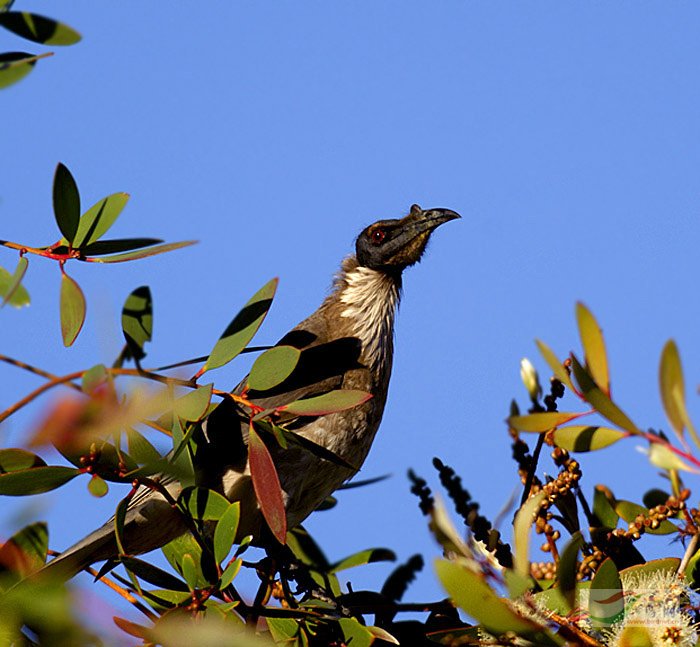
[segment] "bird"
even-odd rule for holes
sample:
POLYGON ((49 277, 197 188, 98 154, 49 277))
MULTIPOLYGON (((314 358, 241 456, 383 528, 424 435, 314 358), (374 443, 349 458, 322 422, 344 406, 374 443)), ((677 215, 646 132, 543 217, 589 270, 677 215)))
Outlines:
MULTIPOLYGON (((402 292, 402 272, 420 260, 435 228, 460 216, 454 211, 442 208, 423 209, 414 204, 404 218, 379 220, 363 229, 355 241, 355 252, 343 260, 327 297, 316 311, 281 338, 277 345, 293 346, 301 352, 295 370, 282 383, 267 391, 248 390, 246 378, 232 391, 264 410, 337 389, 362 390, 372 397, 355 408, 320 416, 301 416, 286 424, 287 428, 335 454, 343 463, 326 460, 300 446, 268 447, 279 477, 289 530, 300 524, 362 466, 380 425, 386 403, 393 359, 395 317, 402 292)), ((197 485, 220 492, 230 501, 240 501, 241 511, 237 541, 248 535, 261 539, 267 528, 253 489, 247 447, 250 414, 229 398, 223 400, 196 430, 193 461, 197 485)), ((125 518, 122 542, 125 553, 135 555, 155 550, 188 531, 182 517, 159 492, 141 485, 131 499, 125 518)), ((66 580, 96 562, 115 559, 118 554, 113 521, 109 521, 50 561, 43 570, 66 580)), ((176 477, 164 475, 159 482, 175 500, 183 489, 176 477)))

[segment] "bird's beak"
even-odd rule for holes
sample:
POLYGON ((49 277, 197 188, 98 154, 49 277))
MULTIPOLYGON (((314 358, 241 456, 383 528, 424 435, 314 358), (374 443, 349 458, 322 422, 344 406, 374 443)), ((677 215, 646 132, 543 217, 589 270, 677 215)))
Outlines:
POLYGON ((415 205, 411 208, 411 212, 407 218, 407 224, 413 235, 419 235, 426 232, 431 232, 439 226, 449 221, 461 218, 458 213, 449 209, 438 208, 423 210, 415 205))

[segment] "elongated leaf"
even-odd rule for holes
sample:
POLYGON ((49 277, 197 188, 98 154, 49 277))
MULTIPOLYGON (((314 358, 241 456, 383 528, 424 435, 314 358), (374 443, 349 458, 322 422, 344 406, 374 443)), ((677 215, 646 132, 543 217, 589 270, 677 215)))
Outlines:
MULTIPOLYGON (((650 513, 649 510, 642 506, 629 501, 621 500, 617 500, 615 507, 615 511, 622 519, 628 523, 633 523, 640 514, 647 519, 650 513)), ((661 535, 670 534, 678 532, 678 528, 674 524, 667 520, 661 522, 657 528, 653 528, 649 525, 645 529, 648 533, 661 535)))
POLYGON ((130 197, 128 193, 115 193, 99 201, 89 209, 80 219, 73 246, 77 249, 82 249, 98 240, 109 230, 123 210, 130 197))
POLYGON ((60 466, 41 466, 29 469, 17 470, 0 475, 0 495, 21 496, 46 492, 57 488, 76 477, 81 473, 78 469, 60 466))
POLYGON ((291 445, 302 448, 318 457, 351 470, 358 470, 358 467, 352 465, 334 453, 322 446, 296 433, 273 424, 268 421, 255 421, 256 427, 260 430, 266 433, 272 434, 280 443, 285 448, 291 445))
POLYGON ((579 301, 576 307, 576 315, 586 363, 586 367, 593 380, 603 393, 610 396, 608 364, 606 350, 602 332, 595 318, 587 307, 579 301))
POLYGON ((280 482, 271 456, 267 448, 252 424, 249 428, 249 454, 250 470, 255 493, 265 520, 276 539, 283 545, 286 540, 287 527, 286 515, 280 482))
POLYGON ((202 578, 201 577, 200 571, 191 554, 184 554, 181 565, 182 569, 182 574, 190 590, 196 589, 200 583, 202 578))
POLYGON ((295 556, 305 564, 311 566, 315 569, 321 571, 326 571, 330 569, 330 563, 321 548, 303 526, 297 526, 289 531, 287 538, 288 544, 295 556))
POLYGON ((19 262, 13 274, 11 274, 0 266, 0 294, 3 298, 3 304, 8 303, 14 307, 23 307, 29 305, 30 299, 28 292, 21 284, 28 263, 26 258, 22 257, 19 262))
POLYGON ((0 13, 0 25, 20 36, 31 41, 47 45, 62 46, 75 44, 81 40, 80 34, 67 25, 37 14, 26 12, 7 11, 0 13))
POLYGON ((204 366, 198 374, 220 367, 228 363, 239 354, 249 343, 262 323, 271 305, 278 283, 278 279, 272 279, 253 296, 231 322, 215 345, 204 366))
POLYGON ((46 466, 45 461, 37 455, 23 449, 15 448, 8 448, 6 449, 0 449, 0 473, 12 472, 46 466))
POLYGON ((697 470, 693 468, 678 455, 671 450, 669 446, 659 443, 651 443, 649 450, 649 459, 652 464, 664 470, 679 470, 697 473, 697 470))
POLYGON ((122 310, 122 329, 131 357, 138 361, 145 357, 144 347, 146 342, 150 342, 152 338, 153 322, 152 297, 149 286, 141 286, 130 293, 126 300, 122 310))
POLYGON ((594 491, 593 508, 593 512, 602 526, 612 529, 616 529, 619 518, 619 514, 615 511, 616 500, 608 498, 613 495, 603 486, 597 485, 594 491))
POLYGON ((48 528, 45 522, 37 522, 25 527, 14 535, 0 547, 0 573, 5 570, 9 570, 23 577, 27 576, 37 571, 45 564, 48 552, 48 528))
POLYGON ((128 239, 121 239, 99 240, 83 247, 82 250, 85 256, 98 256, 108 254, 114 254, 139 249, 164 242, 160 239, 152 238, 130 238, 128 239))
POLYGON ((198 241, 191 240, 152 246, 121 254, 101 257, 90 257, 87 261, 99 263, 117 263, 140 259, 190 246, 198 241))
POLYGON ((435 566, 439 580, 453 601, 469 615, 474 618, 490 633, 497 635, 512 632, 519 636, 533 640, 538 644, 551 644, 548 640, 541 643, 537 641, 546 631, 533 621, 520 615, 506 600, 502 599, 490 588, 481 575, 465 568, 457 563, 445 560, 437 560, 435 566))
POLYGON ((339 412, 359 406, 370 399, 372 395, 363 391, 347 389, 331 391, 322 395, 296 401, 286 405, 279 407, 275 410, 289 414, 308 416, 319 416, 339 412))
POLYGON ((253 390, 264 391, 272 388, 280 384, 292 374, 299 360, 301 353, 298 349, 291 346, 282 345, 274 347, 260 355, 253 364, 248 379, 248 387, 253 390))
POLYGON ((571 537, 561 554, 557 570, 557 580, 559 592, 570 609, 575 608, 576 584, 577 580, 576 575, 578 571, 578 555, 584 542, 581 532, 577 531, 571 537))
POLYGON ((226 510, 221 516, 216 526, 214 534, 214 552, 216 563, 222 563, 229 553, 235 539, 240 519, 240 502, 237 501, 230 504, 226 510))
MULTIPOLYGON (((73 244, 80 221, 80 198, 78 188, 74 178, 66 166, 59 162, 56 168, 53 185, 53 206, 56 222, 63 236, 69 244, 73 244)), ((0 24, 3 19, 0 15, 0 24)))
POLYGON ((215 521, 220 519, 228 509, 230 504, 227 499, 215 491, 200 487, 187 487, 181 494, 179 498, 179 503, 181 507, 191 515, 194 519, 206 521, 215 521))
POLYGON ((586 414, 571 412, 544 412, 540 413, 535 413, 519 416, 513 416, 507 419, 509 426, 519 431, 541 433, 559 426, 579 417, 586 414))
POLYGON ((114 520, 114 524, 115 538, 119 555, 123 557, 126 553, 124 547, 124 529, 127 510, 130 501, 130 497, 124 497, 119 503, 115 511, 114 520))
POLYGON ((198 421, 207 413, 211 399, 213 387, 213 383, 199 387, 174 401, 173 412, 180 417, 189 421, 198 421))
POLYGON ((72 345, 77 337, 84 323, 86 311, 86 302, 82 291, 76 282, 70 277, 63 272, 62 277, 60 300, 60 306, 61 328, 64 346, 68 347, 72 345))
POLYGON ((554 432, 554 440, 555 444, 564 449, 574 452, 584 452, 597 450, 611 445, 630 434, 616 429, 604 427, 586 426, 570 426, 568 427, 561 427, 554 432))
POLYGON ((127 437, 129 455, 140 464, 148 464, 155 463, 161 460, 161 456, 157 449, 140 433, 133 428, 129 428, 126 433, 127 437))
POLYGON ((220 583, 220 587, 222 590, 228 587, 236 576, 240 570, 242 563, 242 559, 238 558, 228 564, 224 570, 221 576, 220 583))
POLYGON ((536 343, 540 352, 557 379, 561 382, 568 388, 573 391, 573 386, 568 372, 562 363, 548 345, 540 340, 536 340, 536 343))
POLYGON ((330 570, 334 573, 354 567, 376 562, 385 561, 396 561, 396 556, 394 552, 385 548, 375 548, 361 551, 345 558, 333 564, 330 570))
POLYGON ((624 599, 620 575, 612 559, 606 557, 593 578, 590 589, 589 606, 589 616, 594 627, 610 627, 624 617, 624 599))
POLYGON ((8 52, 0 54, 0 89, 5 88, 19 81, 31 72, 39 57, 25 52, 8 52))
POLYGON ((119 560, 125 567, 140 578, 149 583, 167 590, 182 592, 189 590, 187 585, 176 577, 145 561, 131 557, 123 557, 119 560))
POLYGON ((630 419, 594 382, 590 375, 579 362, 575 355, 571 355, 573 371, 580 388, 586 400, 603 416, 613 423, 635 435, 641 434, 640 430, 630 419))
POLYGON ((515 518, 513 532, 515 545, 514 562, 515 571, 522 577, 530 577, 530 565, 529 552, 531 528, 536 518, 536 515, 545 497, 545 492, 540 492, 529 498, 525 503, 518 511, 515 518))

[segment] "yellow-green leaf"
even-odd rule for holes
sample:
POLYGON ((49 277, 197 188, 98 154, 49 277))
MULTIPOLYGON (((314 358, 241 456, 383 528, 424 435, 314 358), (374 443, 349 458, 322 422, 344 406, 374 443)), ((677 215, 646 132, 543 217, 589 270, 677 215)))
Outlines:
POLYGON ((540 340, 536 340, 536 343, 540 352, 554 374, 554 376, 568 388, 573 391, 573 386, 568 372, 562 363, 548 345, 540 340))
POLYGON ((11 274, 5 269, 0 267, 0 294, 3 298, 2 304, 3 306, 7 303, 17 308, 29 305, 30 299, 28 292, 21 283, 28 266, 28 261, 26 257, 22 256, 19 260, 14 272, 11 274))
POLYGON ((46 55, 38 56, 23 52, 9 52, 0 54, 0 89, 5 88, 19 81, 30 73, 35 65, 37 60, 46 55))
POLYGON ((606 427, 581 425, 583 426, 572 426, 559 428, 554 433, 554 442, 558 446, 569 451, 578 452, 584 452, 597 450, 611 445, 630 434, 626 432, 606 427))
POLYGON ((80 219, 74 241, 73 248, 80 249, 96 241, 104 235, 114 223, 129 200, 129 194, 120 192, 111 195, 102 199, 85 212, 80 219))
POLYGON ((523 577, 528 577, 530 573, 529 546, 530 544, 530 530, 535 520, 538 511, 545 497, 545 492, 540 492, 529 498, 519 510, 516 515, 513 528, 513 533, 515 546, 514 557, 514 567, 516 572, 523 577))
POLYGON ((649 459, 652 464, 664 470, 680 470, 697 473, 697 470, 691 467, 677 454, 672 451, 667 445, 659 443, 652 443, 649 449, 649 459))
POLYGON ((513 416, 507 419, 508 425, 518 431, 542 433, 586 414, 571 412, 542 412, 518 416, 513 416))
POLYGON ((587 368, 596 385, 608 396, 610 392, 610 384, 606 349, 601 329, 593 315, 583 303, 578 302, 576 308, 576 315, 587 368))
POLYGON ((251 390, 260 391, 268 390, 280 384, 290 376, 295 369, 301 355, 299 350, 291 346, 283 345, 273 347, 260 355, 253 364, 248 379, 248 386, 251 390))
POLYGON ((211 399, 213 387, 213 383, 209 383, 191 391, 174 402, 173 410, 175 414, 184 419, 190 421, 198 421, 207 413, 211 399))
POLYGON ((86 311, 86 302, 82 291, 76 282, 70 277, 63 272, 62 279, 60 297, 60 314, 62 335, 64 346, 68 347, 72 345, 77 337, 84 323, 86 311))
POLYGON ((81 37, 79 33, 67 25, 41 15, 28 12, 6 11, 0 13, 0 25, 20 36, 31 41, 46 45, 61 46, 71 45, 80 41, 81 37))

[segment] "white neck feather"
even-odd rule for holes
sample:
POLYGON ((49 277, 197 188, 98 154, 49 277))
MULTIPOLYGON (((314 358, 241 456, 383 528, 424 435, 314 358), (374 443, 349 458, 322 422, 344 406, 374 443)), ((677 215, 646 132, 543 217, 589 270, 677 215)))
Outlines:
POLYGON ((393 348, 393 326, 395 313, 400 297, 400 284, 393 278, 382 272, 361 266, 356 266, 345 273, 342 278, 339 301, 347 306, 341 311, 341 316, 351 320, 354 334, 360 339, 365 359, 376 367, 383 365, 390 361, 393 348))

